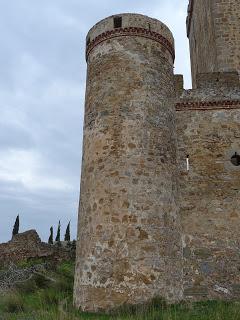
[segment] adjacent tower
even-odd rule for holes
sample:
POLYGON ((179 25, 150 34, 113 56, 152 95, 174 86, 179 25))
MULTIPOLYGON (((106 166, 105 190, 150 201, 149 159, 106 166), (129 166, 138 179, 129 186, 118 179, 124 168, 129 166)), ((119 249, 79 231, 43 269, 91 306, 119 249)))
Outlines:
POLYGON ((199 73, 226 72, 238 71, 240 74, 240 30, 239 26, 240 16, 240 0, 230 0, 226 1, 220 0, 190 0, 187 22, 187 33, 189 38, 190 46, 191 61, 193 85, 194 89, 196 86, 196 76, 199 73))
POLYGON ((144 302, 156 296, 164 297, 169 301, 176 301, 182 298, 182 255, 180 235, 179 211, 177 203, 176 166, 176 151, 173 66, 174 60, 174 42, 171 32, 163 23, 145 16, 136 14, 121 14, 102 20, 91 29, 87 37, 86 59, 88 64, 85 115, 82 171, 75 284, 74 295, 75 305, 86 311, 108 310, 124 303, 133 304, 144 302))

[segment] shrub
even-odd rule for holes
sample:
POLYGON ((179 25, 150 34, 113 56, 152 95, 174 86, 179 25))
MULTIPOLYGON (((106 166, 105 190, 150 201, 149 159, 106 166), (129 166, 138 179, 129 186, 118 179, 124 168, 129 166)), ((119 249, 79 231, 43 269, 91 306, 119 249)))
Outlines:
POLYGON ((43 258, 30 258, 28 259, 17 263, 17 267, 22 268, 27 268, 38 265, 43 265, 45 262, 43 258))
POLYGON ((24 311, 24 301, 22 297, 19 293, 15 292, 13 292, 8 294, 1 299, 1 309, 6 312, 11 313, 21 312, 24 311))
POLYGON ((47 279, 44 275, 40 274, 39 275, 38 273, 34 275, 33 279, 35 282, 37 287, 41 289, 44 289, 50 287, 51 283, 49 279, 47 279))
POLYGON ((68 278, 63 277, 59 277, 55 283, 52 283, 51 287, 55 289, 57 293, 58 292, 71 293, 73 290, 73 280, 72 280, 68 278))
POLYGON ((40 300, 43 306, 45 305, 58 306, 60 300, 60 296, 59 292, 58 292, 53 288, 49 288, 44 290, 39 293, 40 295, 40 300))
POLYGON ((21 282, 16 284, 16 288, 19 293, 28 294, 35 292, 37 290, 37 286, 35 281, 33 280, 35 279, 30 279, 24 282, 21 282))
POLYGON ((66 263, 62 263, 59 267, 58 265, 56 272, 57 271, 58 274, 65 277, 66 278, 73 280, 74 276, 74 264, 70 262, 64 262, 66 263))

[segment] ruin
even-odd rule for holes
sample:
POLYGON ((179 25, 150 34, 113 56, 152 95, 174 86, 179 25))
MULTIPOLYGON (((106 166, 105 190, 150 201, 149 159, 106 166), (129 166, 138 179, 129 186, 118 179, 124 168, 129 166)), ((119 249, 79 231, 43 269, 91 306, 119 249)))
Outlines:
POLYGON ((0 267, 6 267, 12 264, 16 264, 28 261, 34 259, 39 259, 48 260, 56 263, 61 261, 70 260, 74 259, 75 251, 71 247, 67 248, 62 245, 61 246, 48 244, 49 243, 42 242, 36 230, 30 230, 14 235, 11 240, 6 243, 0 243, 0 267))

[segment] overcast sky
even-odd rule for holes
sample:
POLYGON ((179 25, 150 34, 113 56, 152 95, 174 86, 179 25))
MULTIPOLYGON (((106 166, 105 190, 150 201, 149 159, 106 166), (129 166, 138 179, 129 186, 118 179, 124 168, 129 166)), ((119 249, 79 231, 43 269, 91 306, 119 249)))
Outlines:
POLYGON ((72 222, 72 234, 76 236, 77 213, 79 193, 80 171, 86 64, 85 63, 85 36, 90 27, 101 19, 113 14, 127 12, 142 13, 161 20, 169 26, 175 36, 176 46, 176 57, 175 72, 184 74, 186 88, 190 87, 190 74, 188 44, 185 28, 185 23, 188 0, 87 0, 0 0, 0 37, 1 41, 0 60, 0 213, 0 241, 10 240, 12 228, 16 215, 20 213, 20 231, 35 228, 44 241, 48 239, 50 225, 56 226, 60 218, 64 234, 68 220, 72 222))

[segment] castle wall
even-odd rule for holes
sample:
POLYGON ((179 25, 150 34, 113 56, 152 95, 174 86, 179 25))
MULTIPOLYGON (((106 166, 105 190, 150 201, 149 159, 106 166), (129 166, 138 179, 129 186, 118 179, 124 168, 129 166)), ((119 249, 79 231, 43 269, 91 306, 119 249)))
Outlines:
POLYGON ((122 14, 105 19, 96 24, 87 35, 86 57, 88 65, 85 111, 83 153, 74 297, 75 305, 85 311, 109 310, 125 303, 134 304, 145 302, 156 296, 161 296, 171 303, 185 298, 195 300, 210 298, 221 298, 228 299, 240 296, 240 242, 238 232, 240 225, 239 213, 240 197, 240 106, 239 65, 240 57, 239 0, 190 0, 187 28, 190 44, 193 85, 194 89, 184 91, 182 75, 173 75, 174 51, 174 40, 168 28, 159 21, 138 14, 122 14))
POLYGON ((90 32, 87 38, 88 44, 87 51, 88 67, 85 114, 83 156, 76 269, 74 296, 75 305, 85 310, 96 311, 110 309, 125 303, 134 304, 147 301, 156 296, 162 296, 171 301, 176 301, 182 298, 182 274, 181 270, 182 256, 178 207, 176 201, 177 193, 176 176, 176 133, 175 126, 173 61, 174 57, 173 40, 170 31, 160 22, 144 16, 126 14, 122 16, 122 28, 113 30, 113 17, 107 18, 95 26, 90 32))
POLYGON ((195 0, 191 0, 189 6, 189 13, 187 21, 187 29, 190 47, 192 75, 193 87, 196 88, 196 75, 199 73, 204 73, 230 71, 236 71, 240 72, 240 58, 239 54, 240 50, 240 31, 239 27, 240 15, 240 4, 239 0, 203 0, 199 1, 195 0))
POLYGON ((187 29, 189 40, 191 62, 192 80, 192 84, 195 89, 196 85, 196 77, 197 73, 205 73, 209 72, 217 71, 217 61, 216 42, 214 26, 214 20, 212 12, 213 10, 213 0, 191 0, 189 7, 190 12, 189 13, 188 19, 187 29))
POLYGON ((234 166, 231 162, 231 158, 236 152, 240 155, 240 90, 238 76, 229 74, 225 76, 218 74, 211 74, 202 75, 198 81, 200 89, 187 91, 182 95, 177 107, 178 157, 180 172, 179 183, 181 210, 181 215, 184 262, 183 274, 184 280, 184 294, 186 298, 198 300, 204 298, 227 298, 240 297, 240 257, 239 253, 240 247, 239 233, 240 227, 240 166, 234 166), (186 159, 189 154, 190 170, 187 172, 186 159), (227 79, 232 79, 232 87, 227 87, 227 79))
POLYGON ((215 0, 215 5, 213 9, 214 20, 215 22, 215 27, 216 47, 217 53, 218 71, 238 71, 240 75, 240 0, 215 0))

